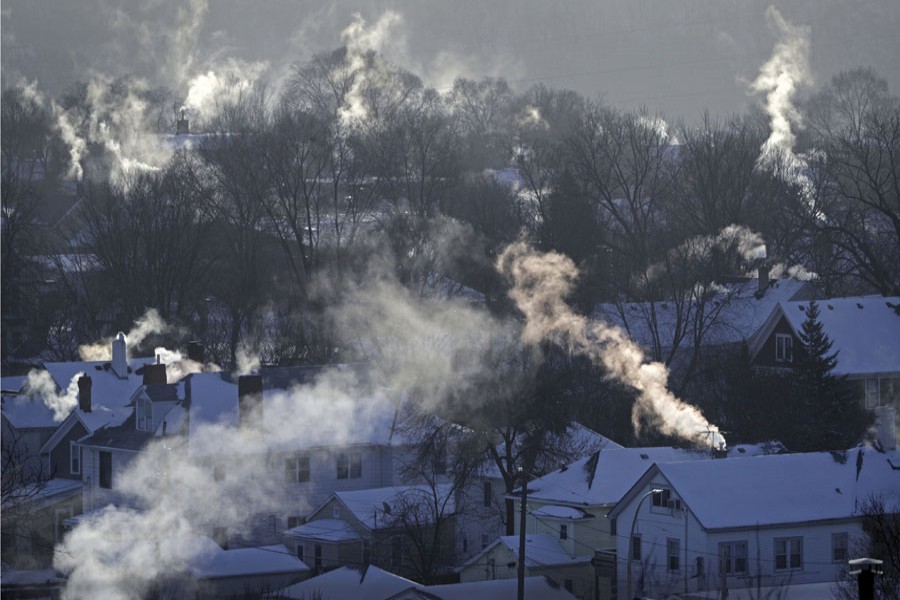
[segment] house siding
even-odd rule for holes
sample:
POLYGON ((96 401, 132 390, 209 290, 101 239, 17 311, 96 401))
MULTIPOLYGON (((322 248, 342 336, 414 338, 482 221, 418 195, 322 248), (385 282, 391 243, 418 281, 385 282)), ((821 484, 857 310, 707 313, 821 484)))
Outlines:
POLYGON ((770 334, 766 339, 753 361, 753 365, 758 367, 777 368, 794 368, 798 358, 798 352, 802 352, 802 345, 793 333, 793 331, 786 318, 781 316, 770 334), (791 362, 776 361, 776 339, 777 335, 790 335, 792 339, 793 361, 791 362))

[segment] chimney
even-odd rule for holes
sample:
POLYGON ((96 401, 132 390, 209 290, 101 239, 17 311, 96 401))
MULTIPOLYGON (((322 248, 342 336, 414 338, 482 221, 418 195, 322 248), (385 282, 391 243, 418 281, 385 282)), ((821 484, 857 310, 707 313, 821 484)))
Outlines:
POLYGON ((249 430, 262 431, 263 407, 263 384, 261 375, 242 375, 238 379, 239 423, 241 430, 249 430))
POLYGON ((769 286, 769 268, 767 264, 763 263, 758 268, 758 289, 756 293, 756 298, 761 298, 766 292, 769 286))
POLYGON ((205 362, 205 349, 202 342, 194 340, 195 341, 189 341, 187 345, 187 355, 189 360, 202 364, 205 362))
POLYGON ((876 419, 877 439, 882 449, 886 451, 895 450, 897 446, 896 431, 896 413, 894 405, 884 405, 875 408, 876 419))
POLYGON ((113 371, 118 377, 123 379, 128 377, 128 369, 126 357, 126 338, 124 332, 119 332, 112 343, 112 356, 111 367, 113 371))
POLYGON ((176 135, 186 135, 190 133, 189 128, 189 121, 186 117, 186 112, 183 108, 180 113, 180 118, 176 122, 176 135))
POLYGON ((85 413, 90 413, 92 408, 92 397, 91 393, 92 385, 92 380, 90 376, 82 375, 77 382, 79 393, 78 402, 79 400, 79 409, 85 413))
POLYGON ((167 384, 166 366, 163 364, 152 364, 143 366, 143 385, 163 385, 167 384))

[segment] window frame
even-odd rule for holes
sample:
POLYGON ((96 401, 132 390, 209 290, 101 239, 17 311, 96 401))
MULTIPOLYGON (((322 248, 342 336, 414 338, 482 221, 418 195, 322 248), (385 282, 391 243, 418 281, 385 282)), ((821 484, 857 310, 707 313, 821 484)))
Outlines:
POLYGON ((81 468, 82 460, 81 449, 77 441, 70 440, 69 449, 70 456, 69 457, 70 474, 75 475, 81 475, 81 468))
POLYGON ((336 476, 338 480, 351 479, 357 479, 362 477, 362 452, 358 451, 344 452, 338 453, 336 460, 336 476))
POLYGON ((641 542, 641 534, 637 533, 632 536, 631 541, 631 553, 630 557, 631 561, 640 562, 642 561, 641 555, 642 551, 641 542))
POLYGON ((849 536, 847 532, 837 532, 832 534, 832 561, 836 563, 843 563, 847 561, 849 557, 849 536), (838 556, 838 550, 842 550, 841 556, 838 556))
POLYGON ((492 482, 489 480, 484 480, 483 483, 483 506, 489 508, 493 505, 493 501, 492 482))
POLYGON ((793 335, 781 333, 775 333, 775 361, 778 363, 793 363, 793 335))
POLYGON ((559 539, 562 540, 568 540, 568 525, 563 523, 564 524, 560 524, 559 531, 559 539))
POLYGON ((290 484, 305 483, 310 481, 310 458, 308 454, 300 453, 286 456, 284 460, 285 476, 285 482, 290 484))
POLYGON ((802 536, 791 536, 789 537, 779 537, 774 539, 774 567, 775 571, 795 571, 803 569, 803 540, 802 536), (784 561, 784 566, 779 566, 779 557, 782 557, 784 561), (784 553, 779 553, 779 545, 783 545, 784 553), (797 553, 794 552, 794 545, 796 544, 797 553), (797 557, 796 565, 794 558, 797 557))
POLYGON ((749 568, 748 561, 748 542, 745 540, 719 542, 719 558, 722 565, 721 570, 728 576, 746 576, 749 568), (741 568, 739 569, 739 560, 741 568))
POLYGON ((667 561, 666 559, 667 571, 670 573, 680 573, 680 561, 681 551, 679 538, 667 538, 666 549, 667 561))

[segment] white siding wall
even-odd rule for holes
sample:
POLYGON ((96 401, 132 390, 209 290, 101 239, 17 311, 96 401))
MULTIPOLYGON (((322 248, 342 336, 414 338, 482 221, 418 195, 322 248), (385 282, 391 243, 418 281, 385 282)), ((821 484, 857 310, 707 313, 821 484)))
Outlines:
MULTIPOLYGON (((629 555, 629 534, 636 504, 634 500, 617 518, 618 591, 621 598, 626 593, 627 567, 632 566, 632 595, 640 593, 650 596, 665 596, 669 594, 721 589, 719 550, 721 543, 747 542, 747 573, 728 577, 728 589, 740 588, 835 581, 840 578, 846 562, 832 562, 832 533, 847 533, 849 548, 853 549, 854 539, 862 535, 860 522, 856 520, 814 523, 792 526, 764 526, 726 531, 707 532, 687 506, 684 510, 663 511, 652 506, 650 496, 641 503, 634 534, 641 537, 642 562, 625 560, 629 555), (775 538, 802 537, 802 566, 798 569, 775 570, 775 538), (668 570, 667 539, 679 539, 680 556, 678 572, 668 570), (697 574, 697 558, 703 558, 703 573, 697 574)), ((647 486, 642 493, 656 487, 671 487, 661 478, 647 486)), ((672 498, 678 498, 677 491, 673 490, 672 498)))
POLYGON ((121 505, 124 499, 117 492, 117 479, 138 454, 134 452, 110 450, 105 450, 112 454, 112 488, 106 489, 100 487, 99 452, 104 450, 92 448, 83 448, 83 455, 82 480, 90 484, 84 486, 83 497, 84 512, 96 509, 102 508, 111 503, 121 505))

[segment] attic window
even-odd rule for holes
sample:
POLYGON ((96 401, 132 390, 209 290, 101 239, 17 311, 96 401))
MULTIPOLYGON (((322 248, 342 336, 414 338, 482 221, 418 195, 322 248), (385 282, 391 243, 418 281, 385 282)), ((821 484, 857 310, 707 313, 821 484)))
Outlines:
POLYGON ((136 415, 136 426, 139 431, 152 431, 153 425, 153 418, 152 403, 148 398, 142 397, 137 400, 136 415))
POLYGON ((791 336, 787 334, 775 334, 776 354, 776 362, 791 363, 793 359, 792 348, 792 342, 793 340, 791 336))
POLYGON ((658 508, 668 508, 669 501, 671 494, 671 490, 667 489, 663 489, 660 491, 652 494, 652 506, 658 508))

